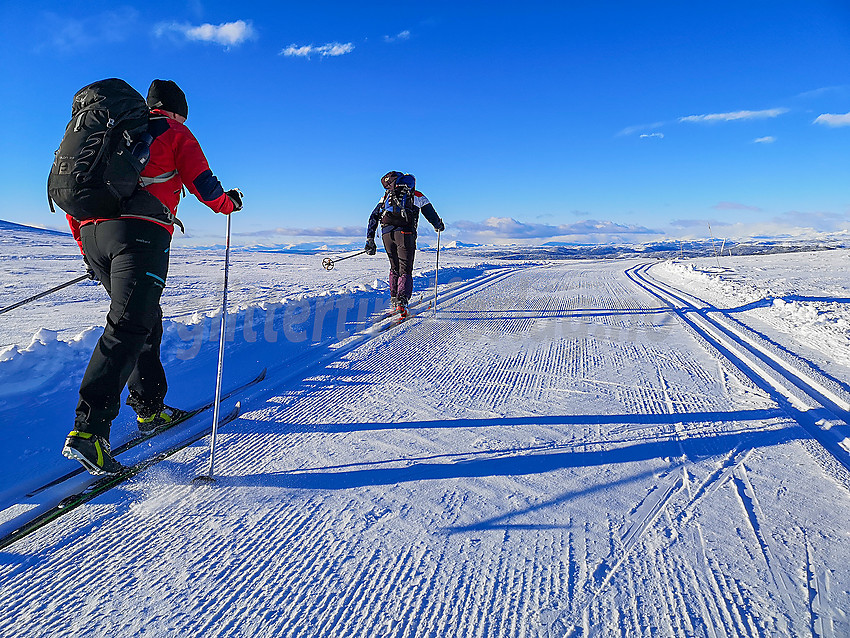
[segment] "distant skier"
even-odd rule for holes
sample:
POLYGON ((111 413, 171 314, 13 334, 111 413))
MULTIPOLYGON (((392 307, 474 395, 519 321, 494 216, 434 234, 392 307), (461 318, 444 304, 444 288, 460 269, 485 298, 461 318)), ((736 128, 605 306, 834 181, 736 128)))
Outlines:
POLYGON ((391 311, 396 312, 402 317, 406 317, 408 313, 407 307, 413 291, 412 274, 414 263, 418 222, 420 211, 438 232, 444 231, 445 227, 443 222, 428 199, 420 192, 415 189, 415 176, 395 171, 391 171, 380 179, 386 192, 372 212, 368 222, 365 249, 368 255, 375 255, 377 251, 375 236, 379 223, 381 227, 382 240, 390 263, 389 281, 391 297, 391 311))
MULTIPOLYGON (((150 155, 139 180, 139 189, 123 204, 120 216, 106 215, 99 209, 67 217, 73 234, 79 245, 90 277, 101 283, 112 298, 104 332, 94 350, 80 386, 74 429, 67 437, 63 450, 64 456, 80 461, 92 474, 117 474, 124 467, 112 457, 109 443, 111 422, 119 414, 121 393, 126 384, 129 388, 128 404, 136 411, 139 430, 152 431, 186 413, 163 404, 168 386, 160 358, 160 348, 163 331, 160 298, 166 282, 170 245, 175 223, 183 227, 175 215, 184 187, 215 212, 229 214, 242 208, 241 194, 236 188, 226 192, 212 172, 197 140, 185 125, 188 109, 186 96, 174 81, 154 79, 148 91, 150 155)), ((141 97, 143 117, 147 110, 141 97)))

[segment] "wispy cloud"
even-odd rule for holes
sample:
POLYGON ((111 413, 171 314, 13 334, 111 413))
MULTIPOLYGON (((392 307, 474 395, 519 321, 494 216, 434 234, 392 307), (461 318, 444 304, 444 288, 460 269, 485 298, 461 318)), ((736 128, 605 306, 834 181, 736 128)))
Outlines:
MULTIPOLYGON (((658 122, 650 124, 630 126, 623 129, 616 135, 621 136, 628 136, 641 133, 640 138, 644 139, 651 138, 664 138, 663 132, 652 131, 672 123, 710 123, 753 120, 776 118, 790 111, 789 108, 779 108, 760 110, 744 110, 732 112, 703 114, 680 117, 672 122, 658 122)), ((766 142, 768 138, 763 138, 766 142)))
POLYGON ((844 114, 823 114, 818 116, 813 122, 815 124, 819 124, 831 127, 837 127, 850 126, 850 113, 844 114))
POLYGON ((843 214, 824 211, 788 211, 774 218, 774 222, 778 224, 783 224, 796 227, 812 229, 821 232, 831 232, 847 230, 850 223, 850 214, 843 214))
POLYGON ((753 140, 753 143, 758 144, 771 144, 775 142, 776 138, 772 136, 763 136, 765 137, 760 137, 753 140))
POLYGON ((628 136, 633 135, 642 131, 646 131, 654 129, 661 128, 666 123, 662 122, 655 122, 657 123, 638 125, 630 126, 623 129, 616 135, 621 136, 628 136))
POLYGON ((304 57, 309 58, 314 55, 322 57, 334 57, 347 54, 354 50, 355 46, 351 43, 346 43, 332 42, 320 46, 308 45, 300 45, 292 44, 286 48, 280 51, 280 55, 291 57, 304 57))
POLYGON ((815 99, 830 94, 844 92, 848 89, 848 85, 834 85, 836 86, 823 87, 801 93, 794 97, 798 99, 815 99))
POLYGON ((636 235, 654 234, 658 232, 641 226, 619 224, 609 221, 586 220, 572 224, 556 225, 523 222, 512 218, 498 217, 491 217, 482 222, 464 221, 453 222, 452 227, 465 235, 470 235, 479 241, 489 241, 509 239, 519 240, 540 239, 552 239, 566 237, 597 237, 614 235, 618 237, 636 235))
POLYGON ((384 35, 384 42, 392 42, 409 40, 412 33, 408 30, 403 30, 394 36, 384 35))
POLYGON ((707 230, 708 226, 713 225, 716 227, 722 227, 731 226, 731 223, 716 220, 700 219, 678 219, 670 221, 670 226, 677 229, 690 229, 694 228, 705 229, 707 230))
POLYGON ((170 34, 181 36, 187 40, 214 43, 228 47, 237 46, 248 40, 253 39, 256 34, 250 21, 238 20, 236 21, 215 25, 208 23, 197 25, 186 23, 161 23, 156 26, 154 31, 158 38, 170 34))
POLYGON ((733 202, 723 201, 711 207, 716 210, 745 210, 749 211, 758 212, 764 210, 756 206, 746 205, 741 203, 733 202))
POLYGON ((52 48, 63 51, 77 52, 108 43, 122 42, 137 35, 141 28, 138 11, 128 6, 84 18, 75 18, 50 12, 43 13, 40 27, 44 32, 37 50, 52 48))
POLYGON ((790 111, 786 108, 775 108, 773 109, 760 110, 754 111, 750 110, 746 110, 724 113, 717 113, 697 115, 692 115, 678 118, 678 122, 721 122, 762 119, 768 119, 778 117, 790 111))
POLYGON ((809 212, 799 211, 790 211, 769 219, 747 220, 728 222, 712 219, 691 219, 675 220, 671 222, 671 235, 683 239, 704 238, 708 237, 708 224, 712 227, 714 236, 743 240, 752 239, 800 239, 821 237, 823 234, 846 233, 850 219, 850 215, 818 211, 809 212))

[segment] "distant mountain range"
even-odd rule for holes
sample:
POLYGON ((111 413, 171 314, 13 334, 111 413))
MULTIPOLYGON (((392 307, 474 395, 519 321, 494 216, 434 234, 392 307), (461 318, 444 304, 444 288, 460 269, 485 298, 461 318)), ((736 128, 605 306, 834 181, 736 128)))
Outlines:
POLYGON ((38 234, 56 236, 66 236, 71 233, 51 229, 39 228, 15 223, 2 220, 0 220, 0 231, 17 231, 38 234))
MULTIPOLYGON (((793 252, 850 248, 850 236, 845 232, 801 239, 761 237, 738 241, 726 240, 686 240, 670 239, 640 244, 585 244, 549 242, 537 246, 513 245, 486 245, 466 243, 455 240, 443 243, 440 250, 449 250, 462 254, 473 254, 502 259, 605 259, 635 257, 667 258, 712 257, 716 255, 744 255, 793 252)), ((330 244, 325 242, 306 242, 297 244, 261 245, 234 247, 236 251, 300 254, 330 254, 341 255, 363 250, 363 243, 330 244)), ((0 244, 10 240, 5 233, 23 233, 25 237, 68 237, 70 233, 51 229, 39 228, 0 220, 0 244)), ((436 242, 428 237, 428 243, 420 241, 419 249, 423 251, 436 251, 436 242)), ((193 248, 201 249, 223 249, 224 245, 211 245, 193 248)))

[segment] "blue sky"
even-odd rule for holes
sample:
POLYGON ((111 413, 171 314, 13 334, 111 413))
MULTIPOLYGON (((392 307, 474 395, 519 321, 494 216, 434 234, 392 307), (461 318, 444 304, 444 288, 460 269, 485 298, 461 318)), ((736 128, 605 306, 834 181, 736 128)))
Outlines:
MULTIPOLYGON (((850 78, 850 3, 826 1, 606 2, 225 2, 121 3, 97 1, 2 2, 2 97, 6 115, 0 171, 4 195, 0 219, 59 228, 64 222, 47 211, 44 182, 78 88, 103 77, 123 77, 144 94, 152 78, 175 79, 189 97, 189 122, 225 188, 241 187, 246 205, 234 227, 238 243, 343 242, 362 238, 368 215, 381 194, 379 177, 389 170, 410 171, 447 223, 447 238, 482 243, 646 241, 666 237, 708 237, 708 223, 716 236, 794 236, 847 229, 850 221, 850 78)), ((209 243, 223 230, 222 222, 190 197, 180 205, 188 242, 209 243)))

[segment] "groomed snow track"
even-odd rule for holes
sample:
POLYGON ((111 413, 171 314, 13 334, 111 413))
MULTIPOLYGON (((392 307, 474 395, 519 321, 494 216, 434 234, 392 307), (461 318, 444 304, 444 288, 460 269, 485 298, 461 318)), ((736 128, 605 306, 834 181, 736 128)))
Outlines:
POLYGON ((463 637, 577 635, 585 636, 832 637, 849 633, 845 535, 839 531, 850 515, 845 469, 821 449, 811 438, 826 427, 808 416, 839 420, 842 389, 804 369, 802 388, 735 338, 704 319, 713 312, 650 278, 644 265, 615 262, 561 262, 542 267, 504 268, 455 287, 441 298, 436 318, 427 311, 390 330, 377 325, 315 356, 292 362, 262 361, 270 369, 263 385, 242 397, 243 417, 220 433, 216 485, 194 490, 189 482, 208 461, 206 444, 191 446, 127 484, 21 541, 0 556, 0 595, 14 603, 0 608, 0 633, 24 635, 33 627, 50 636, 463 637))

